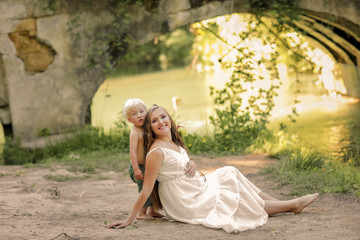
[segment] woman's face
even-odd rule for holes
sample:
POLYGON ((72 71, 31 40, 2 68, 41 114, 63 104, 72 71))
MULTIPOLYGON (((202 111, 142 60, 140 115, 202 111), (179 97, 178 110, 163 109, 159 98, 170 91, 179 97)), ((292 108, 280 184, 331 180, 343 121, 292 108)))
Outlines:
POLYGON ((167 135, 171 130, 171 123, 168 115, 164 109, 160 107, 156 109, 150 114, 150 121, 151 127, 156 136, 167 135))

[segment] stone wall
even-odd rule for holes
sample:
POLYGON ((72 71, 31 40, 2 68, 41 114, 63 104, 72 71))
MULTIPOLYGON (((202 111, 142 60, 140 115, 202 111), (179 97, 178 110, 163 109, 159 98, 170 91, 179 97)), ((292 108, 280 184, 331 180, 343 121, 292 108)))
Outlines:
MULTIPOLYGON (((74 44, 75 40, 73 34, 68 31, 68 25, 72 16, 65 11, 55 13, 44 10, 44 6, 40 5, 43 1, 12 0, 10 1, 0 1, 0 9, 6 9, 6 14, 0 14, 0 74, 3 69, 3 77, 0 77, 1 96, 10 111, 5 107, 0 108, 2 111, 1 120, 5 125, 9 120, 11 111, 11 120, 14 136, 23 140, 35 138, 43 131, 48 131, 52 134, 56 134, 66 132, 84 124, 87 106, 91 103, 92 97, 104 79, 102 72, 95 68, 87 69, 87 56, 85 52, 84 42, 78 41, 79 46, 74 44)), ((84 14, 83 17, 98 18, 91 15, 84 14)), ((79 31, 80 35, 84 33, 79 31)))
POLYGON ((2 54, 0 54, 0 122, 3 124, 7 125, 11 124, 11 120, 9 106, 9 101, 7 89, 7 83, 5 77, 4 66, 2 58, 2 54))

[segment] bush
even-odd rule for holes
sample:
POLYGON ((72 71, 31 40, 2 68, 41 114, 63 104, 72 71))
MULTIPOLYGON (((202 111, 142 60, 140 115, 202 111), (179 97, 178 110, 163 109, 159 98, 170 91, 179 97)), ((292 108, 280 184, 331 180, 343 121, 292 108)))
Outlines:
POLYGON ((291 149, 288 151, 284 151, 280 157, 283 161, 282 168, 292 171, 301 171, 322 168, 325 162, 325 158, 322 153, 319 152, 311 149, 305 148, 294 148, 296 149, 291 149))
POLYGON ((187 146, 190 153, 199 154, 219 152, 214 140, 210 136, 202 135, 204 136, 194 133, 192 134, 187 134, 184 138, 183 136, 183 140, 186 145, 187 146))
POLYGON ((279 166, 267 168, 266 172, 271 174, 277 183, 282 186, 291 185, 291 193, 294 195, 302 195, 315 192, 324 193, 353 193, 360 196, 360 169, 349 163, 342 163, 338 160, 334 160, 325 156, 324 154, 311 149, 295 147, 296 148, 290 148, 277 154, 280 159, 279 166))
POLYGON ((4 144, 3 153, 3 158, 5 165, 19 165, 31 163, 36 163, 40 158, 41 160, 44 156, 44 152, 40 149, 33 150, 20 147, 20 143, 19 140, 14 140, 10 138, 6 138, 6 140, 4 144))

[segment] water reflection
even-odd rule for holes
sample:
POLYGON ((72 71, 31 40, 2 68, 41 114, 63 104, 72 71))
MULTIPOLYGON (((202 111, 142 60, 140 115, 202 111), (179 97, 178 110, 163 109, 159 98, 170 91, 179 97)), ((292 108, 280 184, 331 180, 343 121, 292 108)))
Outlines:
POLYGON ((341 145, 340 143, 341 148, 340 153, 343 158, 344 161, 349 161, 353 160, 357 161, 353 163, 357 166, 360 166, 360 104, 358 104, 353 106, 352 105, 353 109, 351 112, 350 117, 345 126, 348 134, 344 134, 345 136, 341 141, 341 145), (353 159, 354 157, 357 159, 353 159))
POLYGON ((118 113, 122 110, 124 102, 129 98, 140 98, 149 106, 156 104, 163 106, 180 122, 191 128, 199 127, 208 117, 212 110, 212 101, 209 95, 209 86, 213 84, 218 76, 210 76, 205 73, 201 73, 185 69, 177 69, 168 71, 151 73, 133 76, 107 79, 97 92, 93 99, 92 108, 92 124, 96 126, 102 126, 106 129, 113 127, 113 122, 118 119, 118 113))
MULTIPOLYGON (((337 110, 331 112, 318 109, 315 111, 305 112, 300 115, 295 124, 288 123, 289 131, 298 136, 299 142, 303 145, 314 148, 325 153, 330 153, 333 157, 343 160, 351 151, 354 156, 360 156, 360 154, 354 155, 360 149, 360 104, 342 104, 337 110)), ((276 124, 280 122, 280 120, 272 122, 272 127, 275 128, 276 124)))

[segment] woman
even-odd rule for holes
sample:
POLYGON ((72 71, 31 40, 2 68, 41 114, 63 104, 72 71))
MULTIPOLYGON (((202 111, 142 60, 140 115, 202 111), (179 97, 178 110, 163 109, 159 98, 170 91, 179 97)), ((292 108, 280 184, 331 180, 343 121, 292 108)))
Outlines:
POLYGON ((248 180, 234 167, 224 167, 204 176, 197 172, 194 177, 188 177, 185 173, 189 160, 189 156, 176 128, 174 121, 164 108, 155 105, 149 109, 146 116, 144 138, 147 155, 145 176, 143 188, 127 220, 108 225, 107 228, 122 228, 131 225, 139 210, 151 193, 154 187, 157 192, 156 181, 158 181, 158 199, 154 203, 155 207, 163 207, 168 218, 179 221, 192 224, 200 224, 212 228, 221 228, 228 232, 237 232, 255 228, 266 223, 268 215, 284 212, 300 213, 303 209, 318 198, 318 194, 310 194, 296 199, 285 201, 279 201, 265 194, 248 180))

